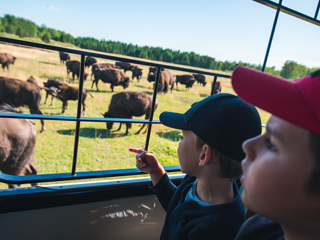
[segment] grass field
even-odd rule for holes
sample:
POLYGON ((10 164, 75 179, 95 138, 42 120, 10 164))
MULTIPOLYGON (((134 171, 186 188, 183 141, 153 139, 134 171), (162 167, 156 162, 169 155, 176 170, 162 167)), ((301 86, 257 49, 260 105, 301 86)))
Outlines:
MULTIPOLYGON (((145 148, 146 134, 134 134, 142 125, 134 123, 129 131, 129 135, 125 136, 125 124, 119 132, 115 131, 120 124, 115 123, 111 131, 107 131, 105 123, 82 122, 81 125, 78 155, 77 171, 89 171, 131 168, 135 168, 135 154, 128 152, 129 147, 145 148)), ((40 120, 36 120, 36 126, 38 130, 35 157, 36 166, 39 174, 71 172, 74 142, 75 122, 63 121, 45 121, 46 132, 39 133, 41 128, 40 120)), ((34 76, 40 86, 50 78, 55 78, 66 82, 72 86, 78 86, 78 79, 74 82, 66 75, 66 65, 60 65, 59 52, 15 46, 7 44, 0 44, 0 52, 7 52, 18 58, 10 67, 10 71, 1 71, 0 76, 13 77, 24 81, 30 76, 34 76)), ((159 106, 154 115, 154 119, 159 119, 160 113, 164 111, 185 112, 195 102, 209 96, 211 84, 213 77, 206 76, 208 84, 204 87, 196 84, 190 90, 186 90, 181 84, 177 90, 176 85, 172 93, 158 95, 159 106)), ((149 151, 154 153, 163 166, 175 165, 179 164, 176 151, 180 137, 180 131, 154 124, 152 130, 149 151)), ((112 94, 110 88, 110 84, 99 83, 99 88, 102 92, 97 92, 95 87, 91 88, 92 82, 90 78, 84 84, 84 89, 91 92, 93 99, 88 95, 86 100, 87 108, 86 117, 102 117, 101 113, 107 112, 112 94)), ((128 90, 145 92, 153 95, 152 83, 146 81, 149 66, 139 66, 144 69, 141 81, 131 80, 128 90)), ((56 115, 61 116, 62 102, 58 99, 54 99, 54 104, 50 107, 51 97, 44 106, 45 90, 43 92, 40 109, 47 115, 56 115)), ((76 116, 77 101, 69 101, 69 107, 63 116, 76 116)), ((222 83, 222 92, 234 93, 229 79, 218 78, 222 83)), ((264 124, 270 115, 259 110, 264 124)), ((50 44, 68 47, 72 47, 71 45, 55 42, 50 44)), ((71 60, 80 60, 80 56, 71 54, 71 60)), ((114 93, 123 91, 122 86, 117 86, 114 93)), ((23 107, 19 109, 24 113, 29 113, 28 108, 23 107)), ((91 68, 85 68, 86 73, 91 74, 91 68)), ((0 184, 0 188, 7 188, 7 184, 0 184)), ((98 59, 98 62, 113 62, 106 60, 98 59)), ((183 74, 183 72, 172 71, 173 74, 183 74)), ((131 78, 131 71, 125 73, 131 78)))

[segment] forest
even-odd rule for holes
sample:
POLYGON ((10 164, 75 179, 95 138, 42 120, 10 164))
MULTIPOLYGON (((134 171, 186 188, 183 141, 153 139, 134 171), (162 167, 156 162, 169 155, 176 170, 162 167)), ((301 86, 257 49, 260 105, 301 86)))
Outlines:
MULTIPOLYGON (((180 64, 190 66, 221 71, 232 72, 236 66, 245 66, 260 70, 262 69, 262 66, 243 62, 218 61, 213 57, 205 55, 200 55, 194 52, 185 52, 175 51, 171 49, 164 49, 160 47, 140 46, 129 43, 124 43, 117 41, 113 41, 102 39, 99 40, 91 37, 74 37, 71 35, 62 31, 47 27, 44 25, 38 26, 33 22, 23 18, 19 18, 12 15, 7 14, 2 18, 0 18, 0 34, 3 32, 15 34, 21 38, 28 37, 35 37, 49 44, 51 39, 57 41, 73 44, 81 48, 86 49, 135 57, 170 63, 180 64)), ((265 71, 271 74, 292 80, 302 77, 316 70, 297 63, 288 59, 284 64, 281 70, 275 70, 275 67, 267 67, 265 71)))

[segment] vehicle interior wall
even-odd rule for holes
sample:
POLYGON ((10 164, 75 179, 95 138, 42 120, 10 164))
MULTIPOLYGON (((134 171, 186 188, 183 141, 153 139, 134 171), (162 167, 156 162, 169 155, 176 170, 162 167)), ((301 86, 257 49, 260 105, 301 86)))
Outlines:
POLYGON ((165 217, 165 213, 154 194, 137 197, 121 198, 108 201, 97 202, 59 207, 39 209, 33 210, 0 214, 0 225, 1 239, 32 239, 36 240, 77 239, 90 239, 94 240, 103 239, 159 239, 165 217))

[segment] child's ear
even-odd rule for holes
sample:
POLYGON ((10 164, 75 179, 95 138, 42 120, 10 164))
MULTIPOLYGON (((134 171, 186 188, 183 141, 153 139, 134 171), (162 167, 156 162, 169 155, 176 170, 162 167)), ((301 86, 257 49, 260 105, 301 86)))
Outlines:
POLYGON ((208 144, 204 144, 201 149, 199 159, 199 166, 203 166, 209 163, 210 160, 212 155, 213 154, 212 149, 208 144))

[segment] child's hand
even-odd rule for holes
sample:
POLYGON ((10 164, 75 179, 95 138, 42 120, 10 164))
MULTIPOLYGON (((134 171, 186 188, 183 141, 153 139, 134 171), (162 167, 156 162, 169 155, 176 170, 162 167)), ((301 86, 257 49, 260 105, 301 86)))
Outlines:
POLYGON ((132 152, 137 153, 136 158, 136 167, 142 171, 151 175, 156 174, 160 171, 162 172, 164 171, 163 168, 158 161, 154 155, 143 150, 135 148, 129 148, 129 151, 132 152))

